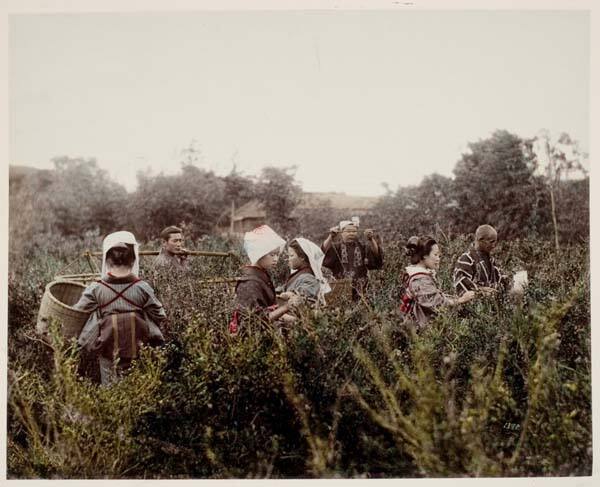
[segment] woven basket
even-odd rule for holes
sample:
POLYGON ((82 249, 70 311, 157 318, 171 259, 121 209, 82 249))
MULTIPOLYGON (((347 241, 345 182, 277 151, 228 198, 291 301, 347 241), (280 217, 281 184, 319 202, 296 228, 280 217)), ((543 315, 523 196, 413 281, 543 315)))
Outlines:
POLYGON ((330 282, 331 291, 325 295, 325 299, 328 306, 334 307, 349 304, 352 300, 352 279, 346 278, 330 282))
POLYGON ((82 329, 90 314, 73 308, 72 306, 77 303, 86 287, 86 286, 77 282, 64 280, 66 281, 53 281, 47 285, 44 294, 42 298, 36 326, 37 333, 43 335, 47 334, 49 322, 53 318, 60 322, 62 334, 65 338, 77 337, 82 329))

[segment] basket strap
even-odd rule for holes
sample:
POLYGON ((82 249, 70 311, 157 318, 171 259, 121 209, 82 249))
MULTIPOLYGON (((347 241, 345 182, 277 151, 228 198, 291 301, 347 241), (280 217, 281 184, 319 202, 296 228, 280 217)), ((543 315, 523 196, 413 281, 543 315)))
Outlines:
POLYGON ((112 317, 113 342, 113 357, 119 355, 119 335, 118 318, 116 314, 113 314, 112 317))
POLYGON ((135 312, 131 312, 130 315, 130 327, 131 337, 132 357, 136 358, 137 354, 136 329, 136 317, 135 312))
POLYGON ((136 308, 141 310, 143 308, 133 302, 124 295, 126 291, 136 284, 142 280, 138 278, 120 292, 116 290, 106 282, 102 280, 98 282, 114 292, 116 296, 112 300, 98 307, 101 309, 111 304, 120 298, 123 299, 136 308))

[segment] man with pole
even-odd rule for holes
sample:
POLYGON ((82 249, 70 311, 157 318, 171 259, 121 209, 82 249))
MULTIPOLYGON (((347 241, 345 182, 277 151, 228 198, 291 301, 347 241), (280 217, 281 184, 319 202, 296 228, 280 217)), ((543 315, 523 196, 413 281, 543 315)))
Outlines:
POLYGON ((167 226, 160 234, 162 242, 161 250, 153 262, 156 269, 165 269, 181 271, 188 271, 190 268, 190 263, 188 259, 188 254, 183 246, 183 232, 179 227, 173 226, 167 226))

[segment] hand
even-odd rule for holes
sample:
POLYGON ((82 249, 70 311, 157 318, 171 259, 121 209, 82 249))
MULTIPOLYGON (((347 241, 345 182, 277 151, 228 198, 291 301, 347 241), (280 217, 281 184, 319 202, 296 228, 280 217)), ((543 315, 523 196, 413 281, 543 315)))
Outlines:
POLYGON ((288 292, 284 292, 280 294, 279 293, 278 297, 283 300, 287 301, 293 294, 294 293, 288 292))
POLYGON ((472 290, 468 290, 470 291, 466 291, 458 300, 458 303, 461 304, 465 303, 473 299, 475 296, 476 295, 474 291, 472 290))
POLYGON ((303 303, 303 299, 300 295, 293 293, 289 293, 290 295, 287 301, 289 307, 294 308, 299 306, 303 303))
POLYGON ((286 313, 280 317, 280 320, 284 323, 289 325, 290 324, 294 324, 297 320, 294 316, 286 313))
POLYGON ((365 233, 364 231, 365 237, 369 240, 373 240, 374 236, 374 232, 375 233, 373 229, 365 229, 365 233))
POLYGON ((489 287, 479 287, 478 290, 483 296, 491 296, 497 293, 497 290, 493 288, 489 287))
POLYGON ((340 231, 339 227, 337 226, 335 226, 330 228, 329 232, 332 237, 335 237, 340 231))

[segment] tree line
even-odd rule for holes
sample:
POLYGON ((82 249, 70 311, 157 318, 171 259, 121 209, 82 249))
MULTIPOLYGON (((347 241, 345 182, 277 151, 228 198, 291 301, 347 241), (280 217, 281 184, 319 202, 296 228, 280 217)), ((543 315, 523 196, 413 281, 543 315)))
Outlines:
MULTIPOLYGON (((218 176, 212 171, 200 167, 192 149, 181 162, 180 172, 174 175, 138 173, 136 191, 129 192, 100 168, 96 160, 63 156, 53 159, 54 170, 39 171, 11 168, 10 181, 10 219, 11 251, 51 236, 77 237, 88 235, 103 235, 118 228, 128 228, 141 240, 156 239, 161 229, 172 224, 183 225, 189 238, 214 233, 217 226, 226 226, 233 206, 237 208, 252 200, 258 200, 264 207, 269 223, 284 234, 297 232, 313 238, 321 237, 343 215, 323 201, 323 209, 294 212, 303 195, 301 184, 295 178, 295 168, 264 167, 258 176, 243 175, 235 167, 225 176, 218 176)), ((470 233, 478 223, 493 223, 502 238, 556 238, 561 242, 585 241, 589 234, 589 178, 565 179, 562 175, 573 168, 573 159, 551 148, 551 175, 540 169, 540 157, 534 149, 539 140, 522 138, 506 131, 496 131, 489 138, 470 143, 469 148, 454 165, 454 178, 435 174, 425 177, 419 185, 389 190, 362 220, 393 240, 410 234, 441 233, 447 236, 470 233)), ((566 134, 561 134, 563 146, 579 148, 566 134)))

